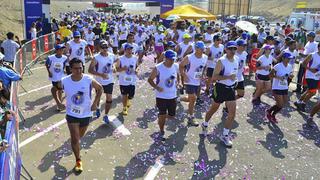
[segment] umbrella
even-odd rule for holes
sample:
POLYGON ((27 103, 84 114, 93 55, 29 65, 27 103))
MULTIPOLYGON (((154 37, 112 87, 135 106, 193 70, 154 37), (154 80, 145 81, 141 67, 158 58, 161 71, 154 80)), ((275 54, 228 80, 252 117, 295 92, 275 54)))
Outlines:
POLYGON ((167 20, 175 20, 180 19, 180 16, 172 14, 173 15, 169 15, 166 19, 167 20))
POLYGON ((246 21, 240 21, 236 22, 235 26, 245 31, 248 31, 250 33, 258 34, 258 31, 256 25, 253 24, 253 23, 246 21))
POLYGON ((205 10, 188 4, 186 5, 184 5, 176 7, 176 8, 166 12, 160 15, 161 18, 166 19, 168 16, 173 15, 177 15, 181 18, 179 19, 191 19, 195 20, 204 18, 208 20, 216 20, 216 16, 213 15, 209 13, 205 10))

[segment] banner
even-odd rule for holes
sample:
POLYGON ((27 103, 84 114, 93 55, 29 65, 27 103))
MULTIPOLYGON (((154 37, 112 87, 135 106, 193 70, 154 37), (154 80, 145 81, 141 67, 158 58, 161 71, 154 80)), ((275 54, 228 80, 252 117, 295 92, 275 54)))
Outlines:
POLYGON ((35 38, 34 41, 33 39, 31 43, 32 45, 32 60, 35 60, 37 56, 37 49, 36 44, 37 46, 37 41, 35 38))
POLYGON ((33 22, 35 22, 38 18, 42 18, 42 0, 24 0, 24 18, 25 38, 27 39, 31 39, 31 35, 29 32, 30 29, 33 22))
POLYGON ((49 41, 47 33, 45 36, 44 34, 44 51, 45 53, 49 51, 49 41))

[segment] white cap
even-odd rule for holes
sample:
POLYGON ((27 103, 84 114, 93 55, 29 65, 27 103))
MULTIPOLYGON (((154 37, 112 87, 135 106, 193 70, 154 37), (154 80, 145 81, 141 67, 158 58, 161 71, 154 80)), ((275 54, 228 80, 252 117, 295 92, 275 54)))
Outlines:
POLYGON ((0 51, 0 60, 3 60, 4 56, 5 57, 0 51))

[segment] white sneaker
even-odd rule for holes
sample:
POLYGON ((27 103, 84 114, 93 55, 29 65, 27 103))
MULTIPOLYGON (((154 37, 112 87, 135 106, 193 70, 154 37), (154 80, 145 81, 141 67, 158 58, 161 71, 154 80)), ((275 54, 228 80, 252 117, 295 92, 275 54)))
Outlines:
POLYGON ((231 147, 232 147, 232 141, 230 135, 223 135, 220 137, 221 141, 226 145, 224 146, 231 147))
POLYGON ((201 125, 202 129, 202 133, 201 134, 205 136, 207 136, 207 132, 208 134, 207 130, 208 126, 206 124, 205 126, 203 122, 201 125))

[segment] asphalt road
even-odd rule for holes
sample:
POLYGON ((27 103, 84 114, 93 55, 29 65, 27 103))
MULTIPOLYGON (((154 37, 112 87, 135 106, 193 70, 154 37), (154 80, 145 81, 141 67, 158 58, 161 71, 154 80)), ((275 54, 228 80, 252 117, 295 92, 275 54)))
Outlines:
MULTIPOLYGON (((114 87, 113 104, 110 114, 115 116, 119 122, 107 125, 102 122, 102 118, 93 120, 90 125, 87 133, 81 141, 81 152, 84 170, 79 176, 75 175, 72 170, 75 162, 70 143, 69 132, 64 119, 64 112, 58 113, 50 92, 50 84, 43 64, 36 65, 32 75, 26 75, 21 84, 23 88, 20 88, 20 108, 26 121, 20 124, 20 136, 21 152, 24 165, 35 179, 149 179, 153 177, 157 179, 293 179, 318 179, 320 175, 320 132, 318 127, 313 129, 307 128, 304 120, 307 114, 297 112, 293 105, 296 95, 292 94, 290 98, 291 102, 278 116, 279 124, 273 125, 265 121, 264 116, 265 109, 274 103, 271 95, 262 96, 263 106, 253 108, 251 101, 251 95, 253 91, 252 81, 248 80, 245 97, 237 102, 237 115, 232 132, 234 139, 233 148, 229 149, 224 147, 220 142, 218 137, 221 131, 223 123, 226 117, 222 112, 222 108, 214 115, 209 124, 209 137, 200 137, 201 127, 187 127, 186 112, 187 104, 183 103, 178 105, 176 120, 166 122, 166 132, 167 140, 163 142, 153 141, 158 131, 154 92, 146 81, 153 65, 152 60, 148 59, 143 63, 134 100, 128 116, 121 116, 122 104, 117 81, 114 87)), ((202 95, 204 103, 196 107, 196 119, 202 122, 206 111, 211 102, 209 97, 202 95)), ((306 107, 309 111, 314 100, 306 107)))

